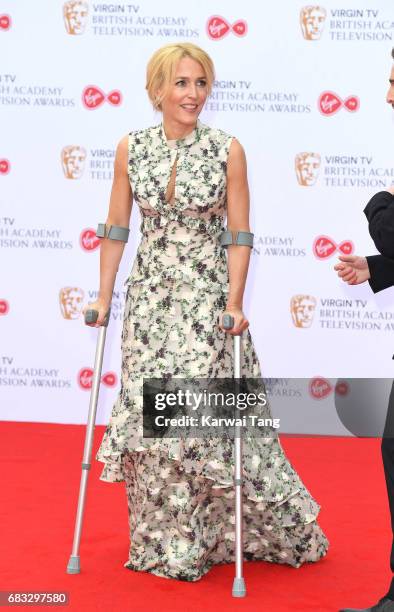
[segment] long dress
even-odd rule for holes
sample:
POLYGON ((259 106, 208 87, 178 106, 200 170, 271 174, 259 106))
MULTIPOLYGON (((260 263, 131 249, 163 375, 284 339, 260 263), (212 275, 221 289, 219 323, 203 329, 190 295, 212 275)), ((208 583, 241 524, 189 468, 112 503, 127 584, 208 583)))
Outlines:
MULTIPOLYGON (((232 336, 218 329, 218 317, 225 307, 229 283, 226 255, 218 240, 219 234, 225 229, 227 160, 232 137, 219 129, 208 127, 199 121, 193 132, 181 140, 167 140, 162 124, 130 133, 128 171, 134 197, 140 208, 142 236, 127 284, 122 341, 121 387, 96 457, 104 465, 100 479, 107 482, 125 482, 127 498, 130 533, 129 557, 124 565, 129 569, 150 572, 159 576, 189 581, 199 580, 213 565, 234 562, 234 465, 232 441, 218 438, 144 438, 142 426, 142 382, 144 377, 229 378, 233 375, 232 336), (176 162, 174 203, 166 202, 166 195, 176 162)), ((317 561, 327 553, 328 541, 316 521, 320 507, 307 490, 285 455, 277 436, 244 438, 243 466, 244 559, 269 561, 298 567, 305 562, 317 561)), ((249 331, 243 332, 241 376, 260 378, 262 373, 249 331)))

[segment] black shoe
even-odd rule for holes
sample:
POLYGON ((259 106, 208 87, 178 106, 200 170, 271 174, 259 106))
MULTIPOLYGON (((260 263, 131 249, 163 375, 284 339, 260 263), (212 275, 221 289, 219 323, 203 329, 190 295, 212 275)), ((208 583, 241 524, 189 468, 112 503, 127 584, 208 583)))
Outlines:
POLYGON ((394 612, 394 601, 384 596, 378 603, 371 607, 363 609, 359 609, 349 608, 342 609, 338 612, 394 612))

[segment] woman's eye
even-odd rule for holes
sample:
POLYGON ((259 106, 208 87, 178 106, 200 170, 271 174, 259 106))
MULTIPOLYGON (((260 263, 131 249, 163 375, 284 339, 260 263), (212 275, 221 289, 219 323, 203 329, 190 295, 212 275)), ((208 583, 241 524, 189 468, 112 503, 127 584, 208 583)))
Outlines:
MULTIPOLYGON (((206 85, 206 81, 204 80, 198 80, 197 83, 198 86, 201 87, 205 87, 206 85)), ((186 81, 183 79, 178 81, 177 80, 176 85, 178 85, 182 86, 186 85, 186 81)))

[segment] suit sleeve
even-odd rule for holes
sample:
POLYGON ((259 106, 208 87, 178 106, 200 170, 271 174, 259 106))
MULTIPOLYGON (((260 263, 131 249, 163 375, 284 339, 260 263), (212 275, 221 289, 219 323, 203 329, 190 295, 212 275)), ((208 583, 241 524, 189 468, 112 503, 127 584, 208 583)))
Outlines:
POLYGON ((385 256, 394 259, 394 196, 390 193, 386 191, 381 191, 374 195, 365 207, 364 211, 369 223, 369 232, 373 240, 378 251, 385 256))
POLYGON ((370 279, 368 281, 373 292, 376 293, 392 286, 394 286, 394 260, 380 255, 366 256, 370 273, 370 279))

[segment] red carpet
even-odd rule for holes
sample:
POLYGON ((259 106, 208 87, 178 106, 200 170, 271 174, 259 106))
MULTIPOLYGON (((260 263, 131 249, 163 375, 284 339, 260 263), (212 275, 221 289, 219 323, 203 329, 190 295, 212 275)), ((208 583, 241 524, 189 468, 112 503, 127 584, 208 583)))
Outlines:
MULTIPOLYGON (((291 461, 321 505, 320 522, 332 545, 324 561, 297 569, 260 562, 245 563, 246 599, 232 599, 233 565, 216 566, 200 582, 188 583, 160 578, 147 573, 137 573, 123 568, 128 548, 127 506, 124 483, 105 483, 98 480, 102 465, 95 460, 90 475, 81 550, 81 575, 66 575, 66 568, 71 549, 80 476, 85 426, 6 422, 1 424, 2 501, 0 507, 2 533, 1 578, 0 590, 47 591, 68 591, 71 603, 62 609, 77 611, 127 612, 132 611, 205 611, 220 609, 275 612, 316 610, 320 612, 337 610, 342 606, 367 606, 383 595, 391 577, 389 570, 390 531, 389 518, 379 440, 331 438, 282 438, 282 442, 291 461)), ((105 428, 96 427, 94 452, 100 441, 105 428)), ((43 606, 20 606, 16 609, 44 609, 43 606)))

